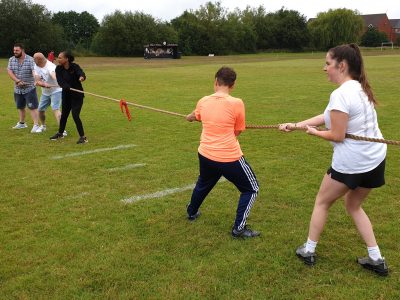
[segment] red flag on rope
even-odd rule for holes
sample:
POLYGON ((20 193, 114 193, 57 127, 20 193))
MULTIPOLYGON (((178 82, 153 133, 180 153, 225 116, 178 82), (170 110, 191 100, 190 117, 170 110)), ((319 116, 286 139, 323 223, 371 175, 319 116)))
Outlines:
POLYGON ((128 121, 131 121, 131 116, 130 112, 128 108, 127 102, 123 99, 121 99, 120 102, 120 108, 122 113, 124 113, 124 106, 125 108, 125 113, 128 119, 128 121))

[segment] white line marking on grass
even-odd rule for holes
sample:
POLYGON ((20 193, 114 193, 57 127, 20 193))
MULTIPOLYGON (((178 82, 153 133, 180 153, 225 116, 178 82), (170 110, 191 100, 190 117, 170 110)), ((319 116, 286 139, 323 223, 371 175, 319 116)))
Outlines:
MULTIPOLYGON (((165 189, 167 190, 159 191, 154 193, 135 196, 130 197, 125 199, 123 199, 120 201, 126 204, 129 204, 142 200, 157 198, 161 198, 172 194, 183 192, 188 190, 192 190, 195 186, 195 184, 192 184, 179 188, 165 189)), ((220 178, 219 182, 224 182, 227 180, 223 177, 220 178)))
POLYGON ((126 170, 136 168, 143 167, 147 165, 144 163, 140 163, 138 164, 129 164, 124 166, 111 168, 109 168, 106 170, 112 172, 117 171, 126 170))
POLYGON ((103 152, 108 151, 118 150, 130 148, 137 146, 133 144, 129 144, 127 145, 120 145, 115 147, 109 148, 100 148, 98 149, 85 151, 79 152, 70 153, 63 155, 52 156, 51 158, 56 160, 57 159, 61 159, 65 158, 70 157, 80 156, 88 154, 103 152))

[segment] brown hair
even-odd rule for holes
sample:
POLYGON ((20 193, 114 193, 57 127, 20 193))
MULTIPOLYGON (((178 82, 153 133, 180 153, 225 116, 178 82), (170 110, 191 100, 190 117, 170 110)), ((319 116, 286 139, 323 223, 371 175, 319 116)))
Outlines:
POLYGON ((23 51, 25 49, 23 44, 18 42, 16 42, 15 44, 14 42, 14 47, 18 47, 22 49, 23 51))
POLYGON ((237 76, 235 71, 231 68, 227 67, 221 67, 217 72, 215 75, 218 85, 222 86, 226 86, 231 87, 234 85, 237 76))
POLYGON ((367 79, 364 67, 363 59, 359 48, 356 44, 353 43, 349 44, 341 45, 330 49, 328 52, 331 56, 331 58, 335 60, 339 63, 343 61, 343 60, 347 62, 349 75, 355 80, 359 81, 370 102, 377 105, 377 101, 374 95, 371 87, 367 79))

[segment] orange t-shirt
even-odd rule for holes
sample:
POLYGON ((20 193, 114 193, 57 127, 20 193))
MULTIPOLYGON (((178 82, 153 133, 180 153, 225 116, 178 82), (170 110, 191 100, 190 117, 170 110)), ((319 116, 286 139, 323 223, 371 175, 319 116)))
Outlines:
POLYGON ((202 122, 202 131, 200 143, 198 150, 200 154, 211 160, 219 162, 230 162, 239 160, 243 154, 234 131, 241 131, 245 130, 245 110, 243 101, 239 99, 226 94, 220 94, 216 93, 212 95, 204 97, 198 101, 195 111, 195 115, 197 120, 202 122))

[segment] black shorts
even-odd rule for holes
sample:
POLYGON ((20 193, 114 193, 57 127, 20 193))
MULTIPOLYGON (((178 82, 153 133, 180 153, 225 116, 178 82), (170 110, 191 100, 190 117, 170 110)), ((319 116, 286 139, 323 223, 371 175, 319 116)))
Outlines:
POLYGON ((353 190, 358 187, 369 188, 376 188, 384 185, 385 183, 384 173, 385 173, 385 158, 376 168, 372 170, 365 173, 353 174, 346 174, 335 171, 331 166, 326 173, 331 176, 331 178, 344 184, 348 187, 353 190))

